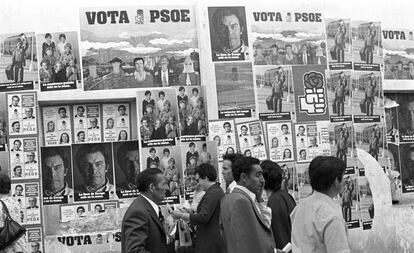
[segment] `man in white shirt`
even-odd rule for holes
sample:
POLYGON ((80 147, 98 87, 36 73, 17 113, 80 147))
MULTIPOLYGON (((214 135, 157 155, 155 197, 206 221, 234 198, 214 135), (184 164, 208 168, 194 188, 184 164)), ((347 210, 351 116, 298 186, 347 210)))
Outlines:
POLYGON ((343 177, 346 165, 343 161, 336 157, 322 156, 318 156, 309 164, 309 171, 310 183, 313 189, 313 194, 301 201, 291 214, 292 228, 292 250, 296 253, 349 253, 351 252, 349 247, 347 229, 344 219, 343 219, 341 206, 332 199, 340 193, 341 193, 346 182, 343 177))

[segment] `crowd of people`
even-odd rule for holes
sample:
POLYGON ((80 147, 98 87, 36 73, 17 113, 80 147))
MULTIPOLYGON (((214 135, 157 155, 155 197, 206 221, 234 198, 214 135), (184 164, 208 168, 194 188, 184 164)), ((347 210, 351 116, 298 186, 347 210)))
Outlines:
POLYGON ((347 181, 344 177, 346 165, 339 157, 319 156, 313 159, 309 166, 309 177, 313 192, 296 206, 295 201, 283 186, 284 172, 277 163, 267 160, 260 162, 258 159, 237 154, 228 154, 223 157, 223 166, 222 175, 226 184, 225 192, 217 181, 217 169, 209 163, 203 163, 195 167, 195 179, 197 183, 197 189, 190 206, 185 206, 168 209, 168 215, 172 217, 179 226, 175 231, 165 225, 165 214, 158 205, 164 200, 168 186, 168 180, 163 171, 155 167, 148 168, 139 174, 136 183, 141 194, 134 201, 125 213, 122 224, 122 252, 207 252, 247 253, 256 252, 277 253, 290 252, 350 252, 345 221, 342 215, 342 208, 334 199, 346 188, 347 181))

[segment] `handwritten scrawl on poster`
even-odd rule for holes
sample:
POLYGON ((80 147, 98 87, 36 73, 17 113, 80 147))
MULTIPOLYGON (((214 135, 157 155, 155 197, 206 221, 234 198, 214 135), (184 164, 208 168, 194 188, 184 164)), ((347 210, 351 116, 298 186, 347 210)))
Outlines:
POLYGON ((293 66, 293 75, 295 90, 297 122, 301 122, 315 120, 329 120, 329 113, 327 101, 327 94, 325 78, 324 74, 325 66, 315 66, 311 68, 304 66, 293 66))

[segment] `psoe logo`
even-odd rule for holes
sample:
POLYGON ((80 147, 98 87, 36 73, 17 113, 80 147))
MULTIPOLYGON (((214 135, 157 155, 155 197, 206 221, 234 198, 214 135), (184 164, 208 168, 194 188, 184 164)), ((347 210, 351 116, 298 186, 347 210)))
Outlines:
POLYGON ((303 77, 304 92, 304 96, 299 96, 300 111, 309 115, 322 115, 326 113, 327 109, 327 100, 325 96, 325 88, 324 77, 322 73, 313 71, 311 71, 304 74, 303 77))
POLYGON ((137 11, 137 15, 135 17, 135 24, 144 24, 144 11, 142 9, 138 9, 137 11))

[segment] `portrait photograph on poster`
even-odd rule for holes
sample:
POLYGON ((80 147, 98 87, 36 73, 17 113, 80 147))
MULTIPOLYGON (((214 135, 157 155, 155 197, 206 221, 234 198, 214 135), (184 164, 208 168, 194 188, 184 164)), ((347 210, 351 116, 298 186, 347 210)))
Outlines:
POLYGON ((39 179, 39 165, 38 148, 37 139, 32 137, 25 137, 23 138, 10 139, 11 146, 10 153, 10 164, 11 178, 16 180, 23 179, 39 179))
POLYGON ((412 30, 399 29, 393 28, 396 30, 382 30, 383 41, 384 63, 384 79, 389 80, 414 80, 414 58, 411 52, 414 48, 414 38, 412 30))
POLYGON ((71 146, 72 152, 72 162, 74 166, 73 172, 74 190, 74 201, 87 201, 96 200, 115 199, 116 197, 114 183, 113 158, 112 153, 112 147, 111 143, 93 143, 91 144, 74 144, 71 146))
POLYGON ((43 124, 43 133, 45 146, 69 145, 72 143, 71 132, 72 123, 71 122, 70 112, 70 108, 67 104, 62 106, 45 106, 41 108, 42 112, 43 124))
POLYGON ((382 117, 384 116, 384 99, 383 95, 381 74, 380 72, 376 72, 354 71, 352 74, 352 101, 354 120, 355 123, 361 123, 380 122, 382 117))
POLYGON ((62 204, 73 203, 74 191, 72 181, 72 163, 71 150, 69 146, 60 147, 41 147, 42 161, 42 175, 43 197, 43 205, 62 204))
POLYGON ((115 176, 116 193, 119 198, 135 198, 138 194, 138 187, 136 183, 136 177, 140 171, 140 157, 138 141, 124 141, 122 142, 114 142, 113 145, 114 158, 115 176))
POLYGON ((0 34, 0 43, 2 46, 2 52, 0 55, 0 91, 5 91, 28 90, 34 89, 37 85, 38 76, 37 69, 36 38, 34 32, 23 32, 25 33, 5 34, 0 34))
POLYGON ((293 136, 292 121, 288 121, 286 122, 264 122, 265 126, 270 160, 277 162, 281 162, 294 161, 295 159, 294 145, 293 136))
POLYGON ((250 62, 234 62, 228 63, 214 63, 215 69, 216 84, 218 108, 219 118, 236 118, 250 117, 254 116, 254 112, 256 111, 255 100, 255 95, 253 79, 252 66, 250 62))
POLYGON ((247 60, 249 59, 249 49, 246 20, 245 6, 225 6, 223 7, 208 7, 208 12, 210 31, 212 61, 224 61, 247 60))
POLYGON ((296 156, 296 161, 299 163, 307 162, 311 162, 313 158, 322 155, 326 156, 330 156, 331 152, 329 138, 329 129, 330 121, 318 121, 313 123, 298 123, 294 125, 295 132, 296 156))
POLYGON ((237 143, 235 125, 234 120, 216 120, 214 121, 209 121, 209 140, 215 142, 217 147, 219 157, 219 161, 222 161, 223 155, 228 154, 235 154, 237 151, 237 143))
POLYGON ((352 88, 351 71, 325 71, 328 97, 328 102, 330 114, 330 122, 337 122, 352 121, 352 88))
POLYGON ((245 156, 252 157, 256 158, 260 160, 264 160, 268 159, 267 150, 267 143, 265 139, 265 135, 261 121, 248 121, 246 122, 240 122, 236 124, 236 128, 238 139, 238 150, 245 156))
POLYGON ((78 32, 74 31, 69 32, 64 32, 37 34, 37 49, 40 86, 41 91, 66 90, 80 88, 81 82, 81 62, 78 38, 78 32))
POLYGON ((328 65, 330 70, 335 70, 352 69, 353 54, 352 51, 352 33, 350 25, 350 19, 349 18, 345 19, 325 19, 326 29, 326 39, 328 55, 328 65))
POLYGON ((19 183, 11 184, 11 190, 13 198, 16 199, 21 207, 20 218, 20 223, 26 225, 37 224, 41 224, 40 204, 39 193, 40 195, 39 188, 39 183, 33 182, 31 183, 19 183))
POLYGON ((255 76, 255 81, 257 89, 258 108, 260 120, 289 120, 294 119, 294 114, 295 108, 292 71, 291 66, 254 66, 255 76))
POLYGON ((37 98, 35 93, 7 93, 8 108, 9 130, 9 136, 21 135, 36 134, 37 132, 37 123, 36 119, 37 115, 37 111, 36 107, 37 103, 37 98))
POLYGON ((5 151, 9 148, 8 145, 9 138, 8 136, 9 132, 8 127, 9 129, 8 114, 8 110, 7 97, 5 93, 0 93, 0 143, 0 151, 5 151))
POLYGON ((131 118, 130 109, 130 103, 121 103, 119 104, 102 104, 102 110, 103 118, 102 116, 103 124, 103 131, 104 135, 103 137, 105 142, 126 141, 131 140, 130 124, 130 116, 131 118))
POLYGON ((180 6, 180 10, 171 6, 159 6, 155 8, 141 6, 137 7, 126 7, 128 8, 112 7, 102 7, 105 11, 96 12, 97 8, 80 8, 80 34, 81 40, 80 44, 82 57, 83 67, 84 90, 99 90, 129 88, 162 87, 186 85, 200 85, 200 73, 197 27, 195 12, 192 6, 180 6), (106 11, 121 13, 118 22, 112 22, 106 15, 106 11), (105 14, 103 21, 101 13, 105 14), (162 10, 163 16, 159 15, 162 10))
POLYGON ((356 20, 352 20, 351 23, 352 35, 353 57, 353 66, 354 70, 365 71, 380 71, 383 64, 383 48, 381 32, 381 22, 366 21, 356 20))

